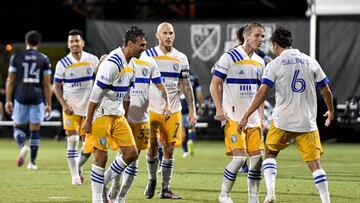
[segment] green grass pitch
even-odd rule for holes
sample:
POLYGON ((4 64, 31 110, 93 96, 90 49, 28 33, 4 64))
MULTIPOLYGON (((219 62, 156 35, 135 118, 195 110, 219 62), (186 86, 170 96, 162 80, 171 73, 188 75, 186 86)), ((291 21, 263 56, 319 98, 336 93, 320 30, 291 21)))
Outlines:
MULTIPOLYGON (((12 203, 23 202, 91 202, 90 170, 92 159, 91 157, 85 165, 85 183, 81 186, 72 186, 66 158, 66 142, 42 139, 37 164, 41 168, 37 171, 27 171, 26 165, 20 168, 16 166, 15 161, 19 151, 13 139, 1 139, 0 141, 0 202, 12 203)), ((195 146, 195 156, 182 159, 182 151, 179 147, 175 152, 175 170, 172 181, 172 189, 183 196, 183 199, 175 202, 217 202, 219 191, 223 177, 223 169, 230 160, 224 154, 224 146, 222 141, 196 141, 195 146)), ((324 143, 325 153, 321 161, 323 167, 327 172, 330 194, 333 202, 344 203, 360 202, 360 144, 348 144, 324 143)), ((314 184, 311 174, 304 162, 301 161, 293 145, 280 153, 278 159, 278 173, 276 185, 278 203, 299 202, 321 202, 314 184)), ((157 191, 153 199, 147 201, 143 194, 147 181, 145 158, 145 152, 142 152, 140 158, 139 173, 127 197, 127 202, 143 202, 147 203, 158 202, 170 202, 159 199, 160 179, 158 179, 157 191)), ((247 202, 247 187, 245 174, 239 174, 231 194, 234 202, 247 202)), ((262 202, 265 196, 265 183, 263 178, 261 186, 260 201, 262 202)), ((107 166, 111 163, 116 153, 110 151, 107 166)))

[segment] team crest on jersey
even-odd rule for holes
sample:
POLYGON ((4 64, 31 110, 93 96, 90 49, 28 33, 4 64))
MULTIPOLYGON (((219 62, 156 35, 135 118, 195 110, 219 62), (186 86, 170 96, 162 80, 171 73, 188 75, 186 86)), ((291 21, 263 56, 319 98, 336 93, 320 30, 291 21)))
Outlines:
POLYGON ((106 137, 102 136, 100 138, 100 144, 103 146, 107 145, 106 144, 106 137))
POLYGON ((93 73, 92 68, 87 68, 87 70, 86 70, 88 75, 92 75, 92 71, 93 73))
POLYGON ((66 119, 65 123, 67 123, 65 124, 69 126, 71 124, 71 120, 70 119, 66 119))
POLYGON ((237 140, 237 136, 238 135, 235 134, 231 135, 231 139, 232 143, 235 143, 237 140))
POLYGON ((177 63, 173 65, 173 69, 176 71, 180 70, 179 69, 179 64, 177 63))
POLYGON ((148 74, 148 69, 147 68, 143 68, 142 71, 143 76, 147 76, 148 74))
POLYGON ((192 56, 192 58, 193 58, 197 57, 203 61, 209 61, 212 57, 216 55, 220 46, 221 36, 221 28, 219 24, 200 24, 196 25, 191 25, 191 45, 194 52, 192 56))

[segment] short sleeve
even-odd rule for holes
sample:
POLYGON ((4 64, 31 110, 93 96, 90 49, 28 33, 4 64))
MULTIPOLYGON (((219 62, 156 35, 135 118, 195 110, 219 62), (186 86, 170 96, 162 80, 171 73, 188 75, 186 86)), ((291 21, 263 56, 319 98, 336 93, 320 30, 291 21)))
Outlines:
POLYGON ((273 61, 268 64, 263 72, 262 80, 262 84, 266 84, 267 85, 271 88, 272 88, 275 81, 275 75, 274 71, 275 65, 274 61, 273 61))
POLYGON ((55 70, 54 78, 54 82, 61 83, 63 82, 64 78, 64 69, 65 69, 61 62, 59 62, 61 61, 57 62, 55 70))
POLYGON ((224 53, 220 58, 218 62, 217 62, 213 68, 213 70, 212 74, 223 79, 224 80, 227 76, 227 75, 229 68, 232 65, 229 63, 232 63, 230 57, 227 53, 224 53))
POLYGON ((316 85, 318 88, 322 88, 326 86, 329 82, 329 81, 321 67, 319 63, 315 60, 314 60, 313 64, 314 62, 315 74, 315 81, 316 85))

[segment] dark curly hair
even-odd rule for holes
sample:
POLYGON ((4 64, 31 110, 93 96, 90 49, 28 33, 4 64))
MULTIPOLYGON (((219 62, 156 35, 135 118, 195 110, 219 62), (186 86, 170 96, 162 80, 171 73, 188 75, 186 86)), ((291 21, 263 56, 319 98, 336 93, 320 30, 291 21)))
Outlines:
POLYGON ((278 27, 274 32, 270 38, 271 42, 276 43, 281 47, 284 48, 291 47, 293 42, 292 37, 292 33, 288 30, 282 27, 278 27))
POLYGON ((126 32, 123 40, 124 45, 126 46, 128 45, 128 41, 130 41, 135 42, 137 37, 140 37, 145 38, 145 34, 142 29, 141 29, 136 26, 132 25, 126 32))

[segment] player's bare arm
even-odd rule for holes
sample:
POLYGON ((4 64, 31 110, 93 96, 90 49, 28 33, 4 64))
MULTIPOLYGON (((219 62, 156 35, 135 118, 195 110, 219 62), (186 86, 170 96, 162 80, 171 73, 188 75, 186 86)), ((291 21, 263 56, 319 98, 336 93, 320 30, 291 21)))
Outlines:
POLYGON ((96 103, 89 101, 88 104, 87 113, 86 118, 82 127, 86 133, 91 133, 91 128, 93 117, 96 107, 97 107, 98 103, 96 103))
POLYGON ((262 84, 259 89, 255 96, 255 97, 251 104, 247 110, 244 114, 238 126, 238 130, 240 134, 244 129, 245 131, 246 124, 247 126, 248 119, 253 112, 257 109, 264 103, 266 96, 268 93, 270 89, 270 87, 266 85, 262 84))
POLYGON ((219 77, 215 76, 213 76, 210 85, 210 93, 215 105, 216 109, 215 119, 221 121, 227 120, 227 116, 223 108, 222 103, 223 84, 223 80, 219 77))
POLYGON ((51 85, 51 75, 44 75, 44 79, 43 83, 44 87, 45 103, 45 111, 48 117, 49 115, 50 117, 52 103, 51 98, 52 94, 51 85))
POLYGON ((61 105, 63 110, 66 114, 71 115, 74 113, 72 107, 68 105, 66 101, 65 101, 63 97, 63 93, 61 89, 62 85, 62 83, 56 82, 54 82, 54 92, 57 99, 61 105))
POLYGON ((184 94, 185 96, 186 101, 188 105, 189 111, 189 115, 188 119, 191 127, 196 124, 196 113, 194 97, 193 90, 189 78, 184 78, 182 79, 181 79, 179 84, 180 88, 184 94))
POLYGON ((333 96, 331 91, 328 85, 326 85, 323 89, 322 87, 321 94, 322 94, 326 104, 328 110, 324 115, 324 117, 328 117, 327 118, 325 122, 325 126, 329 126, 334 117, 334 111, 333 100, 333 96))
POLYGON ((9 72, 8 75, 6 82, 6 98, 5 109, 7 113, 11 114, 13 110, 13 104, 12 100, 14 88, 15 77, 16 77, 15 73, 9 72))
POLYGON ((202 108, 203 102, 203 94, 201 90, 200 91, 196 91, 196 96, 198 103, 198 109, 197 113, 198 115, 202 115, 203 113, 203 106, 202 108))
POLYGON ((171 114, 170 108, 170 104, 168 96, 167 90, 163 83, 157 83, 156 86, 159 90, 161 93, 162 97, 165 101, 166 102, 163 113, 165 116, 166 117, 170 116, 171 114))

